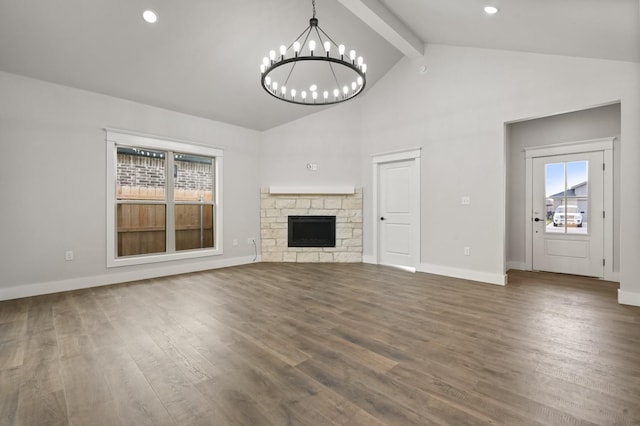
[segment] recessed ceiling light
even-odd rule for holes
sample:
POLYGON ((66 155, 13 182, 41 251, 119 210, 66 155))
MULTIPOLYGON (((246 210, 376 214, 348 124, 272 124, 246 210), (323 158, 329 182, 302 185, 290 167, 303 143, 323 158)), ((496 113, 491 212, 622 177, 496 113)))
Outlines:
POLYGON ((157 15, 154 11, 150 10, 145 10, 142 14, 142 16, 145 22, 150 23, 156 23, 158 18, 157 15))
POLYGON ((486 14, 491 15, 495 14, 500 10, 496 7, 492 6, 486 6, 485 5, 484 10, 486 14))

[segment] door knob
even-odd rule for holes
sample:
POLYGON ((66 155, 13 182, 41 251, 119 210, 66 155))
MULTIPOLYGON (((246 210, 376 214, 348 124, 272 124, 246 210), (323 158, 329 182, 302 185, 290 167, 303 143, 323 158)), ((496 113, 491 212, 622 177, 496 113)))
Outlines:
POLYGON ((385 217, 380 217, 380 220, 383 221, 385 220, 385 217))
POLYGON ((536 222, 538 222, 542 219, 538 218, 535 218, 534 221, 536 222))

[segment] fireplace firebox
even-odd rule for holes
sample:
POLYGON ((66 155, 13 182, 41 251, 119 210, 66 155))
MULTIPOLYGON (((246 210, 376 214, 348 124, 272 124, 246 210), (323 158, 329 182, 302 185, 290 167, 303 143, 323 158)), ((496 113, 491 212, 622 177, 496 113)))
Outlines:
POLYGON ((336 216, 288 216, 288 247, 335 247, 336 243, 335 237, 336 223, 336 216))

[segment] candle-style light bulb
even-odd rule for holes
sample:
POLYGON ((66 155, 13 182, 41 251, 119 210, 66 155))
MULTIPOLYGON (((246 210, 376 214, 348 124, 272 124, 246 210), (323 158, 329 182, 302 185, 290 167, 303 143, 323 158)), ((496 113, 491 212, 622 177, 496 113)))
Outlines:
POLYGON ((260 67, 261 74, 263 74, 266 70, 266 66, 263 64, 261 64, 260 67))
POLYGON ((268 66, 269 66, 269 58, 267 57, 263 57, 263 65, 268 66))
POLYGON ((290 93, 291 93, 292 98, 295 98, 297 91, 296 93, 296 89, 291 89, 290 93))
POLYGON ((307 94, 307 92, 306 91, 302 91, 301 94, 302 99, 305 100, 306 100, 307 94))
POLYGON ((357 62, 358 66, 361 66, 363 63, 363 58, 364 57, 360 56, 357 58, 357 62))
POLYGON ((315 92, 312 92, 312 97, 314 101, 316 100, 318 95, 317 96, 317 92, 313 91, 315 92))
POLYGON ((329 56, 331 45, 332 44, 328 41, 325 41, 324 44, 324 49, 326 53, 327 56, 329 56))
POLYGON ((317 90, 317 86, 316 84, 312 84, 309 88, 309 89, 311 92, 315 92, 317 90))
POLYGON ((323 94, 324 100, 326 101, 328 97, 329 94, 328 91, 324 91, 323 94))
POLYGON ((343 95, 347 96, 346 95, 348 94, 348 90, 349 92, 348 86, 345 85, 343 88, 343 95))
POLYGON ((272 84, 272 88, 274 92, 277 92, 278 84, 278 83, 274 81, 272 84))
POLYGON ((357 83, 356 82, 352 82, 351 87, 352 90, 355 91, 357 86, 357 83))
POLYGON ((350 59, 353 63, 355 61, 356 57, 356 52, 355 50, 351 50, 349 53, 350 59))
POLYGON ((273 50, 272 49, 269 53, 269 57, 271 61, 275 60, 276 54, 277 53, 273 50))
POLYGON ((338 97, 340 93, 339 89, 335 88, 333 92, 334 98, 337 98, 338 97))
POLYGON ((295 41, 293 44, 293 49, 295 54, 297 55, 299 53, 301 45, 300 44, 298 41, 295 41))
POLYGON ((363 73, 366 73, 367 69, 367 64, 362 64, 361 69, 363 73))
POLYGON ((345 52, 345 47, 342 43, 340 46, 339 44, 338 50, 340 55, 343 56, 345 52))
POLYGON ((281 90, 283 97, 286 93, 286 86, 282 86, 281 89, 281 90))
POLYGON ((271 84, 271 77, 267 76, 266 78, 265 76, 265 82, 266 86, 270 86, 271 84))
POLYGON ((315 52, 316 42, 314 40, 310 40, 309 43, 309 47, 310 53, 313 57, 314 50, 315 52))
POLYGON ((363 80, 362 77, 358 76, 357 78, 357 82, 360 86, 361 85, 363 84, 363 80))

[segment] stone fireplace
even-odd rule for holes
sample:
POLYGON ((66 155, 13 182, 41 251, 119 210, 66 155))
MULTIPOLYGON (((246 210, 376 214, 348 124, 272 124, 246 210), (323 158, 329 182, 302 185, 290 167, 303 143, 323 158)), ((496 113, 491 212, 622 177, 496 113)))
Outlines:
POLYGON ((315 188, 309 189, 299 188, 271 187, 261 189, 261 238, 262 260, 268 262, 362 262, 362 189, 350 187, 330 188, 315 188), (335 247, 289 247, 289 216, 335 216, 335 247))

